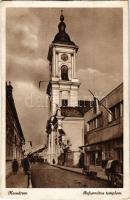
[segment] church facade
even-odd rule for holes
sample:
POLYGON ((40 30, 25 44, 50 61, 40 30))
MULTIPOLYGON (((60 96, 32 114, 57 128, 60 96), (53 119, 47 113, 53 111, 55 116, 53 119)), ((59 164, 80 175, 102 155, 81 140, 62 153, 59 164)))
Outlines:
POLYGON ((85 102, 84 105, 79 105, 80 102, 78 93, 80 84, 79 80, 77 79, 76 70, 76 55, 78 51, 78 46, 72 41, 71 41, 70 37, 66 32, 66 25, 64 21, 63 13, 61 13, 60 22, 58 26, 59 32, 55 36, 53 41, 49 48, 48 54, 48 58, 50 70, 50 80, 47 89, 48 98, 50 115, 47 122, 47 126, 46 131, 47 129, 48 147, 48 163, 59 164, 69 166, 78 166, 80 157, 80 151, 79 146, 82 146, 84 143, 84 117, 83 119, 84 112, 89 106, 89 102, 85 102))

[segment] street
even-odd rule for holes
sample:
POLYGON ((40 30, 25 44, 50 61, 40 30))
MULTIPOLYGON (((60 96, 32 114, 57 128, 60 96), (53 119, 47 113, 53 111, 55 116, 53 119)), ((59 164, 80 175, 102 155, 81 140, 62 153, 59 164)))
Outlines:
POLYGON ((32 182, 32 187, 35 188, 104 188, 108 187, 107 182, 103 180, 97 179, 98 180, 93 180, 89 179, 84 175, 73 172, 67 171, 63 169, 60 169, 56 167, 45 164, 41 164, 38 163, 34 164, 33 163, 31 170, 32 178, 31 176, 32 182))

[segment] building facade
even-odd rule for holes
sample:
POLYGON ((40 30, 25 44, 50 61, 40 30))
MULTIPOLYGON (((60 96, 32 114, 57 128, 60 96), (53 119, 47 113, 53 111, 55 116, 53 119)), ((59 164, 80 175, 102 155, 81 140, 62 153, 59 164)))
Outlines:
POLYGON ((8 85, 6 85, 6 175, 8 176, 12 171, 12 163, 13 159, 17 159, 17 160, 19 163, 20 164, 23 157, 23 153, 22 146, 25 142, 24 136, 22 131, 20 123, 18 117, 14 101, 12 92, 13 90, 13 86, 12 88, 10 81, 8 85))
POLYGON ((89 111, 87 111, 84 116, 85 118, 85 125, 86 129, 85 134, 85 143, 84 147, 85 157, 85 163, 86 167, 90 168, 92 166, 99 166, 102 168, 104 164, 107 160, 119 160, 122 164, 123 162, 123 83, 113 90, 106 96, 100 101, 96 107, 96 110, 93 106, 89 111))
MULTIPOLYGON (((82 104, 84 102, 79 101, 79 97, 78 93, 80 84, 76 74, 76 54, 78 50, 78 46, 72 41, 71 41, 70 37, 66 32, 66 25, 64 21, 64 17, 61 12, 60 21, 58 26, 59 32, 55 36, 53 41, 49 48, 48 57, 50 70, 50 80, 47 88, 47 92, 49 101, 49 109, 50 117, 47 123, 48 145, 48 163, 58 163, 63 165, 74 166, 78 166, 80 152, 78 147, 84 144, 83 130, 84 126, 83 109, 80 108, 84 106, 79 107, 79 104, 82 104)), ((90 102, 86 102, 84 107, 88 107, 89 103, 90 102)))

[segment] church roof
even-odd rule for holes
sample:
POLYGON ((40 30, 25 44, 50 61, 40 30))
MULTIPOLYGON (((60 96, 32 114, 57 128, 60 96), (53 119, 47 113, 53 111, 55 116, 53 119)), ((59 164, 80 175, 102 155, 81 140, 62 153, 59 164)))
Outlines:
POLYGON ((83 107, 85 108, 81 107, 61 107, 61 115, 65 117, 83 117, 85 112, 90 108, 87 107, 83 107))
POLYGON ((76 49, 76 53, 78 50, 78 46, 73 42, 68 34, 65 29, 66 29, 66 25, 64 21, 63 11, 61 11, 60 22, 58 25, 58 28, 59 32, 55 35, 54 40, 53 40, 51 45, 50 45, 47 58, 50 62, 50 63, 52 62, 53 52, 53 45, 56 44, 63 45, 67 45, 74 46, 76 49))

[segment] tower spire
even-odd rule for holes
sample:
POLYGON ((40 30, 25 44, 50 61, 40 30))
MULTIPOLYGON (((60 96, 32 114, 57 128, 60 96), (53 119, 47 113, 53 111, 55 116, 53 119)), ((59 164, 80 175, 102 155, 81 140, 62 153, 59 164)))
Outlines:
POLYGON ((63 8, 61 11, 60 21, 64 21, 63 8))
POLYGON ((64 19, 63 10, 61 10, 60 21, 59 26, 58 24, 59 33, 65 33, 66 24, 64 23, 64 19))
POLYGON ((54 40, 53 39, 52 43, 57 43, 70 45, 74 45, 76 44, 72 41, 71 40, 68 34, 67 35, 65 28, 66 30, 66 25, 64 21, 63 9, 61 9, 60 20, 59 24, 58 25, 59 32, 55 35, 54 40))

